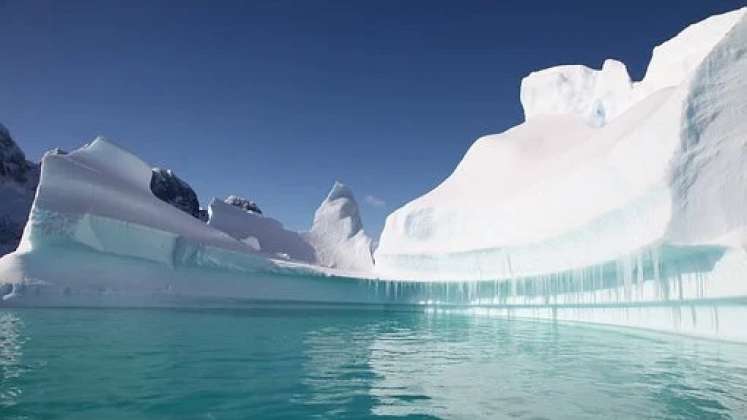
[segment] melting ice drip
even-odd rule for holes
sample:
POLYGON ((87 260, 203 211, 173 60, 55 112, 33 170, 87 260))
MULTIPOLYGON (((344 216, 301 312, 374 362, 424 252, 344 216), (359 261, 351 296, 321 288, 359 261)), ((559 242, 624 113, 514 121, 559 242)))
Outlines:
POLYGON ((417 302, 432 311, 466 311, 480 315, 529 318, 559 321, 576 321, 668 331, 746 342, 747 334, 742 325, 747 312, 747 292, 745 286, 734 287, 744 283, 745 266, 741 255, 731 255, 732 251, 716 246, 681 247, 661 245, 649 247, 615 260, 578 269, 540 275, 487 280, 430 282, 373 280, 368 286, 372 293, 392 302, 417 302))
POLYGON ((708 285, 710 274, 726 252, 725 248, 714 246, 686 247, 664 246, 653 246, 616 260, 577 269, 532 276, 520 276, 491 280, 446 281, 436 282, 379 280, 369 282, 375 293, 394 301, 403 300, 432 304, 513 305, 604 305, 655 302, 688 301, 717 298, 717 296, 709 296, 708 285))

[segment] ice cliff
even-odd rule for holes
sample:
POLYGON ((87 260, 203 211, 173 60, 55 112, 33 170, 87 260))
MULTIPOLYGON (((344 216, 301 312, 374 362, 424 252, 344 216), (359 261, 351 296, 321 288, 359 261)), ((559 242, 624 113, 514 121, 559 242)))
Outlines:
POLYGON ((721 246, 729 256, 743 255, 747 240, 747 36, 745 8, 696 23, 655 49, 643 81, 632 83, 623 63, 607 59, 600 71, 581 66, 561 66, 533 73, 522 80, 520 96, 527 121, 502 133, 477 139, 451 175, 433 190, 403 206, 388 217, 376 254, 376 272, 385 277, 420 279, 502 279, 567 272, 622 260, 660 246, 721 246))

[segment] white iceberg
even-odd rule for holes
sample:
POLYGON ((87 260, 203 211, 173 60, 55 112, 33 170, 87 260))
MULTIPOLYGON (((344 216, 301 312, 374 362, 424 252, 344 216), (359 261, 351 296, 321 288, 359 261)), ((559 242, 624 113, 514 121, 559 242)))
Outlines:
POLYGON ((335 268, 351 272, 371 274, 373 270, 372 247, 372 241, 364 231, 357 203, 350 188, 336 181, 330 192, 315 213, 311 230, 304 235, 305 239, 313 246, 316 252, 317 263, 325 267, 335 268))
MULTIPOLYGON (((198 298, 296 300, 354 302, 379 301, 385 297, 372 294, 365 280, 351 279, 344 281, 330 277, 343 271, 317 266, 316 249, 299 233, 287 230, 277 220, 214 199, 209 208, 210 218, 207 224, 185 211, 157 197, 150 188, 153 173, 150 166, 137 157, 102 138, 98 138, 91 143, 68 154, 49 153, 43 158, 40 182, 18 250, 0 259, 0 296, 7 305, 161 305, 198 298)), ((348 268, 344 249, 339 248, 328 265, 348 268)), ((351 227, 342 212, 339 227, 330 220, 329 226, 335 235, 351 227)), ((326 251, 335 248, 331 238, 316 236, 326 251)), ((352 239, 362 241, 362 231, 352 239)))
POLYGON ((728 252, 742 252, 747 243, 747 117, 747 25, 744 8, 692 25, 675 38, 656 48, 644 80, 632 84, 622 63, 608 60, 599 72, 582 66, 563 66, 533 73, 523 80, 521 95, 527 121, 503 133, 481 138, 470 148, 451 176, 433 190, 403 206, 388 217, 375 257, 377 274, 389 278, 459 280, 504 279, 551 275, 633 258, 665 245, 724 247, 728 252))

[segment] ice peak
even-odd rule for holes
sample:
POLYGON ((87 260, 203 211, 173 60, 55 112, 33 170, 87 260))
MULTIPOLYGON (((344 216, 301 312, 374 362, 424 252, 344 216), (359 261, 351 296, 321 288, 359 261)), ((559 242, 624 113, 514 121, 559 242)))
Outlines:
POLYGON ((359 271, 371 271, 373 267, 371 251, 371 240, 364 231, 358 206, 351 189, 339 181, 335 181, 330 191, 315 213, 312 228, 305 236, 316 250, 318 262, 324 266, 359 271))
POLYGON ((346 198, 354 200, 353 194, 351 189, 347 186, 339 181, 335 181, 332 188, 326 197, 325 201, 331 201, 336 200, 340 198, 346 198))

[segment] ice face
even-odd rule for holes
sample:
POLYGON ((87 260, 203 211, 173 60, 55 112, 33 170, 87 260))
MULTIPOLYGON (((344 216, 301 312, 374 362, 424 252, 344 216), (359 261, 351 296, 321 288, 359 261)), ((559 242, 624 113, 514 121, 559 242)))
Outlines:
MULTIPOLYGON (((747 15, 743 14, 701 62, 683 87, 686 93, 683 103, 679 144, 671 166, 671 191, 674 210, 668 236, 674 242, 692 244, 708 243, 747 248, 747 112, 747 15)), ((707 20, 710 37, 722 33, 719 23, 731 24, 738 15, 731 13, 707 20)), ((693 41, 694 46, 700 47, 704 44, 695 40, 695 33, 688 36, 682 43, 693 41)), ((690 63, 701 55, 695 48, 686 62, 690 63)))

